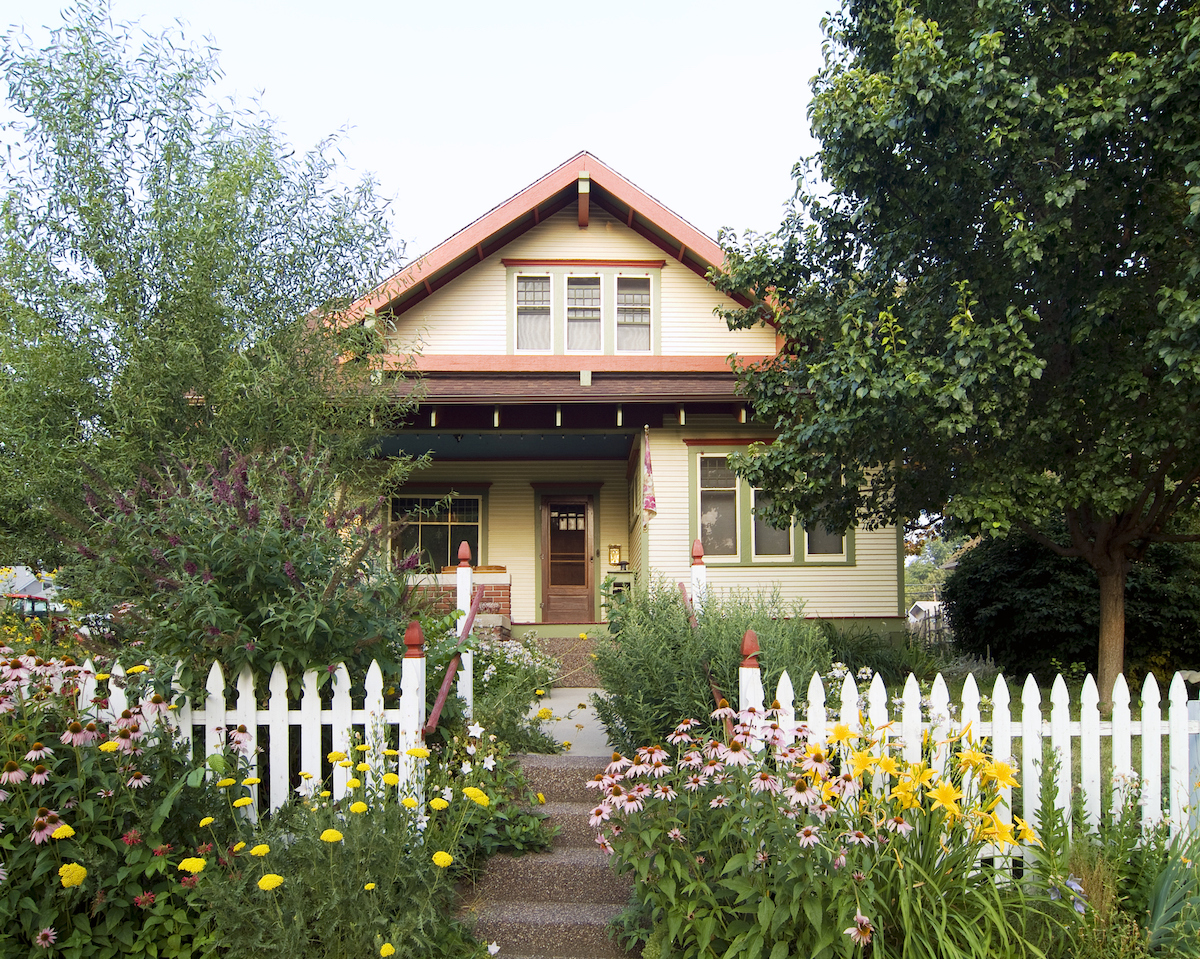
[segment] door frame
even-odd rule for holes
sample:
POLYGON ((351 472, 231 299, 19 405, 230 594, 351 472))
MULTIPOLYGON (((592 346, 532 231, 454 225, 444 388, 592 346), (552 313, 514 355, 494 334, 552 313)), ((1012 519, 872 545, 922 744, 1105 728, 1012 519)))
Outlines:
POLYGON ((544 509, 547 501, 590 503, 589 519, 591 523, 589 531, 591 554, 588 573, 589 579, 589 600, 587 622, 597 622, 600 602, 597 560, 600 526, 600 492, 604 482, 535 482, 530 484, 534 491, 533 510, 535 537, 534 573, 535 577, 535 607, 539 623, 544 621, 548 577, 546 573, 548 520, 548 512, 544 509))

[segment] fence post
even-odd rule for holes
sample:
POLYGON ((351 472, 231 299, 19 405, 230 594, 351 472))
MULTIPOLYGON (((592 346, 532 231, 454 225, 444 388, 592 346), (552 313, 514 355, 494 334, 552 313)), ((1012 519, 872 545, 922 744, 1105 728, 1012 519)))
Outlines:
MULTIPOLYGON (((459 630, 460 642, 466 639, 466 628, 468 624, 467 611, 471 608, 473 587, 473 570, 471 564, 470 545, 465 540, 460 543, 458 551, 458 566, 456 571, 457 599, 457 608, 463 615, 459 622, 459 630)), ((467 719, 473 718, 473 652, 463 649, 461 656, 461 660, 457 678, 457 693, 465 703, 464 714, 467 719)))
MULTIPOLYGON (((1200 831, 1200 733, 1188 733, 1189 774, 1190 793, 1189 797, 1190 815, 1190 825, 1193 832, 1200 831)), ((1200 699, 1187 701, 1187 715, 1189 726, 1193 723, 1200 723, 1200 699)))
POLYGON ((757 635, 754 630, 748 629, 744 635, 741 646, 742 660, 739 670, 739 710, 744 710, 753 706, 761 711, 764 707, 764 690, 757 655, 760 651, 757 635))
POLYGON ((407 755, 405 751, 422 745, 423 729, 425 723, 426 691, 426 663, 423 632, 419 623, 413 620, 407 628, 404 639, 406 650, 401 669, 401 685, 399 736, 399 749, 402 755, 401 776, 410 786, 424 788, 420 773, 423 767, 415 758, 407 755))
POLYGON ((691 572, 692 594, 692 604, 694 612, 698 615, 702 613, 707 589, 707 570, 704 561, 704 552, 702 542, 697 538, 693 543, 691 553, 692 559, 691 572))

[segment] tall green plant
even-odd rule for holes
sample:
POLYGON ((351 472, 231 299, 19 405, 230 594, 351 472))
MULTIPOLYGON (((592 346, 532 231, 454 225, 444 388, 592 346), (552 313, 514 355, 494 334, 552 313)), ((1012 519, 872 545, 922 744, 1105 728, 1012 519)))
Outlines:
POLYGON ((814 670, 824 671, 830 664, 828 644, 818 627, 802 618, 802 605, 785 605, 777 595, 711 595, 694 627, 677 591, 660 586, 633 594, 610 624, 609 636, 598 638, 595 649, 597 672, 606 693, 594 698, 597 715, 616 748, 630 751, 641 743, 662 741, 682 715, 708 717, 718 696, 737 702, 742 636, 750 628, 758 634, 764 686, 772 690, 785 668, 797 684, 806 683, 814 670))

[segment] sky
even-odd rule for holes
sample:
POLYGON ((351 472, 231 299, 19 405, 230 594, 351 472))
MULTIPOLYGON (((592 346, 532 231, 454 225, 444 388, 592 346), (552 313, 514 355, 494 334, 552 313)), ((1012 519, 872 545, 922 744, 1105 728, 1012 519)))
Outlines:
MULTIPOLYGON (((816 150, 808 134, 809 81, 822 65, 820 19, 838 0, 747 0, 733 2, 647 0, 586 4, 523 1, 438 3, 227 0, 111 0, 113 20, 134 22, 152 35, 181 27, 187 40, 214 42, 225 77, 213 91, 215 100, 257 101, 293 146, 303 150, 336 133, 343 178, 350 182, 373 173, 382 195, 392 199, 394 233, 410 259, 422 254, 583 149, 588 151, 714 239, 720 227, 765 232, 777 229, 795 185, 790 176, 793 163, 816 150)), ((65 0, 21 0, 0 17, 38 42, 60 21, 65 0)))

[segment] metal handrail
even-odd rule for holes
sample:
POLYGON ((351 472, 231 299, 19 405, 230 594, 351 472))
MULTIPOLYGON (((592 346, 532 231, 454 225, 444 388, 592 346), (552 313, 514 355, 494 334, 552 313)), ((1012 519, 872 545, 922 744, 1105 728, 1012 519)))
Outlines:
MULTIPOLYGON (((455 678, 462 654, 458 651, 452 658, 447 667, 446 673, 427 721, 422 731, 422 736, 428 736, 435 731, 452 684, 455 678)), ((485 591, 484 585, 480 585, 475 593, 460 634, 458 644, 460 647, 470 633, 485 591)))

